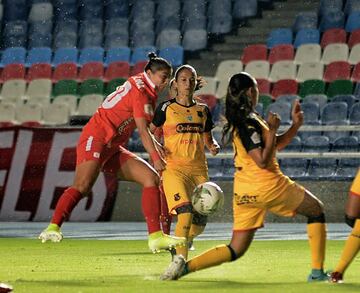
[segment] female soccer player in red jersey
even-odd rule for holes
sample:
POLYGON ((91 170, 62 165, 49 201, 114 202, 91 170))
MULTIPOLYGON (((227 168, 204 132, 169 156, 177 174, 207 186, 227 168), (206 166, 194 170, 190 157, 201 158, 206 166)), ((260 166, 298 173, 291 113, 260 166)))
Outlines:
POLYGON ((155 53, 150 53, 148 62, 143 73, 131 77, 113 93, 106 97, 102 104, 83 129, 77 147, 77 158, 74 183, 71 187, 65 190, 58 202, 50 224, 39 236, 43 243, 49 241, 58 242, 62 240, 60 229, 63 222, 68 219, 72 211, 79 201, 90 192, 92 187, 98 176, 100 171, 114 173, 121 180, 137 182, 143 186, 142 199, 142 209, 147 223, 149 235, 149 248, 154 252, 184 244, 184 239, 170 236, 161 232, 160 221, 159 177, 157 172, 161 172, 165 168, 165 163, 157 152, 162 150, 156 146, 156 142, 149 132, 148 126, 152 119, 157 96, 168 84, 172 71, 172 67, 165 59, 157 57, 155 53), (124 148, 135 128, 137 128, 144 147, 152 159, 154 168, 145 161, 124 148))

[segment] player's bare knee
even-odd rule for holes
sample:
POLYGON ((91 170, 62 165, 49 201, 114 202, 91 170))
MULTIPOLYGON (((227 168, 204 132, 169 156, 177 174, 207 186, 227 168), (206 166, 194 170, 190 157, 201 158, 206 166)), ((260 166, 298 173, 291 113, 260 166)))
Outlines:
POLYGON ((149 174, 149 176, 144 176, 142 182, 139 182, 144 186, 142 187, 158 186, 160 183, 160 178, 157 174, 152 172, 152 173, 149 174))
POLYGON ((84 196, 86 196, 90 193, 92 186, 91 182, 88 180, 85 179, 80 181, 79 180, 74 183, 73 187, 77 190, 84 196))

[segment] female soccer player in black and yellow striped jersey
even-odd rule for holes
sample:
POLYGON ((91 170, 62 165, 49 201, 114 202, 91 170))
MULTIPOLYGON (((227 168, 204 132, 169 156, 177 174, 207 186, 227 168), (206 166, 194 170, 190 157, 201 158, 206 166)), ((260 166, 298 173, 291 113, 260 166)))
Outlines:
POLYGON ((347 240, 339 261, 333 272, 331 274, 330 278, 330 282, 337 283, 343 283, 343 276, 346 270, 359 251, 360 249, 360 170, 359 170, 350 188, 348 199, 346 205, 345 220, 348 225, 353 228, 347 240))
MULTIPOLYGON (((163 186, 170 214, 177 214, 178 219, 175 229, 175 235, 181 235, 190 241, 204 230, 206 224, 207 218, 196 213, 193 209, 191 202, 191 196, 192 192, 197 185, 208 181, 208 172, 205 154, 205 146, 208 148, 212 155, 216 155, 220 148, 218 144, 212 136, 211 132, 213 125, 210 112, 207 106, 195 101, 193 95, 196 87, 197 79, 197 74, 194 68, 189 65, 183 65, 176 70, 174 80, 174 85, 176 89, 176 97, 168 101, 161 103, 157 108, 150 128, 153 133, 158 127, 162 127, 164 142, 164 147, 166 154, 166 167, 162 174, 163 186)), ((187 257, 188 251, 188 247, 177 247, 175 253, 187 257)))
POLYGON ((176 256, 162 276, 162 280, 173 280, 189 273, 235 260, 245 254, 253 239, 256 230, 263 226, 266 213, 270 211, 278 215, 289 217, 299 214, 306 216, 308 220, 307 230, 310 244, 312 270, 307 281, 318 281, 327 280, 327 276, 324 272, 323 268, 325 253, 326 231, 323 204, 305 188, 291 180, 281 172, 275 156, 276 150, 284 148, 296 134, 303 121, 303 114, 298 101, 294 102, 292 113, 292 126, 284 133, 280 135, 276 134, 280 124, 280 117, 276 114, 270 113, 267 122, 254 111, 259 93, 256 81, 253 77, 243 71, 232 76, 229 83, 226 99, 226 108, 225 112, 227 124, 224 128, 224 135, 230 134, 235 154, 234 159, 235 169, 234 180, 233 203, 234 221, 232 238, 230 244, 217 246, 186 262, 181 256, 176 256))

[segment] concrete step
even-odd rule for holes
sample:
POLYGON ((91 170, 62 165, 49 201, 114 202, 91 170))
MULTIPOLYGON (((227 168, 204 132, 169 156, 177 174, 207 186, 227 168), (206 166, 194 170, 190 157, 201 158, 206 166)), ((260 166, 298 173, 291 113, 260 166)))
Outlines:
POLYGON ((258 35, 250 36, 252 35, 245 36, 247 35, 243 35, 242 36, 241 31, 238 36, 234 36, 234 37, 228 39, 225 44, 233 45, 234 44, 252 43, 263 43, 267 38, 269 34, 269 33, 262 35, 258 35))
POLYGON ((191 59, 187 60, 187 63, 194 67, 196 70, 198 75, 207 76, 214 76, 219 63, 223 60, 221 59, 206 59, 206 64, 203 63, 205 63, 203 59, 191 59))
POLYGON ((272 29, 279 28, 284 28, 291 27, 293 24, 295 19, 293 18, 288 18, 276 17, 278 18, 273 18, 253 19, 249 20, 248 23, 249 27, 257 28, 258 27, 264 27, 272 29))
MULTIPOLYGON (((261 36, 263 37, 268 35, 271 30, 271 28, 267 27, 257 27, 259 28, 251 27, 241 27, 237 29, 237 34, 242 36, 245 37, 261 36)), ((231 42, 239 36, 236 35, 228 35, 230 36, 225 36, 225 41, 228 42, 228 41, 231 42)))

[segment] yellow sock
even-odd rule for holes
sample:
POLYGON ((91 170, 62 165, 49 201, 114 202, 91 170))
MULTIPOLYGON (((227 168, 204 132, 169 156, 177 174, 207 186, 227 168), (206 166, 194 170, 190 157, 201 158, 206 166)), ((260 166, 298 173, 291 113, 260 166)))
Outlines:
POLYGON ((326 224, 322 223, 312 223, 307 225, 307 230, 309 241, 311 253, 312 267, 312 269, 323 269, 324 262, 325 256, 326 234, 326 224))
POLYGON ((224 245, 220 245, 218 246, 213 248, 196 257, 188 261, 187 266, 188 272, 192 272, 219 265, 225 262, 227 262, 231 261, 231 252, 228 246, 224 245))
POLYGON ((193 240, 193 239, 199 235, 204 231, 205 227, 204 225, 200 226, 201 225, 192 224, 190 230, 189 235, 188 239, 189 237, 189 242, 193 240))
POLYGON ((344 273, 346 269, 350 264, 360 249, 360 219, 357 219, 353 228, 346 242, 341 256, 339 262, 336 267, 335 270, 337 272, 344 273))
MULTIPOLYGON (((192 213, 182 213, 178 215, 177 223, 175 229, 175 236, 188 238, 192 219, 192 213)), ((183 255, 185 259, 187 259, 188 253, 188 249, 187 245, 180 247, 176 247, 176 254, 179 254, 183 255)))

